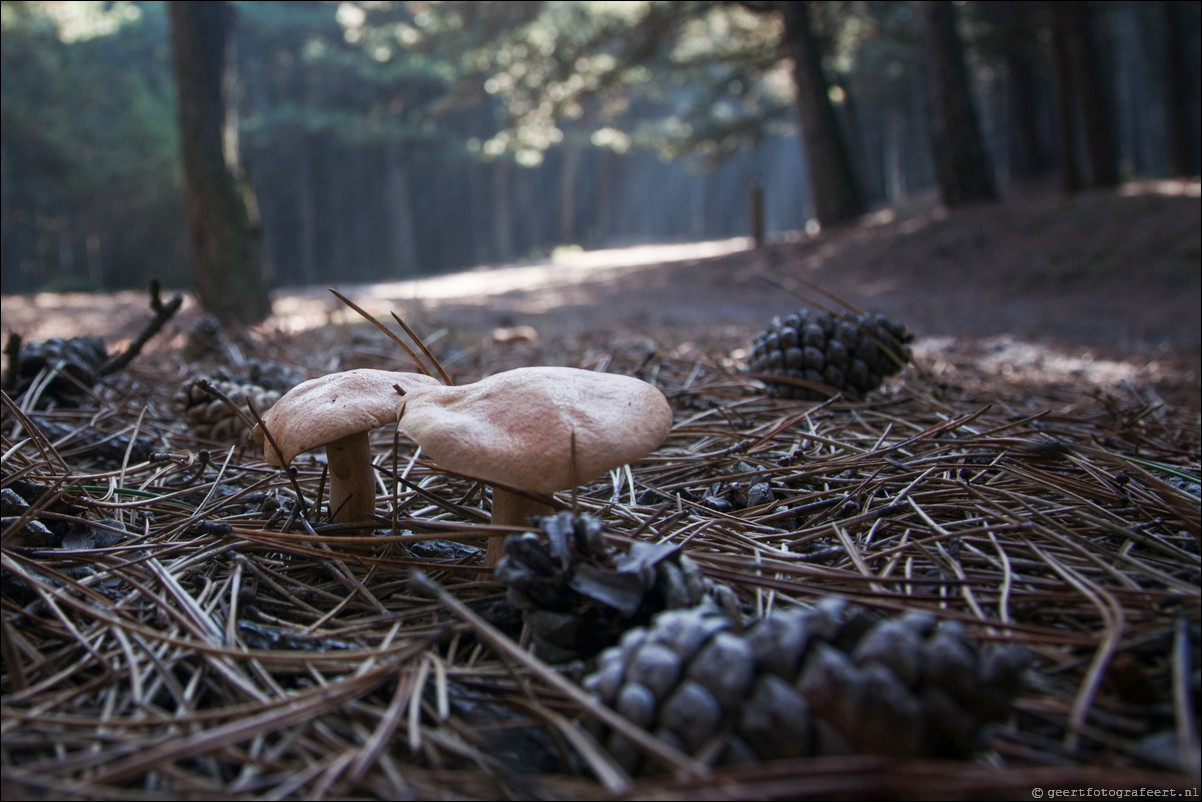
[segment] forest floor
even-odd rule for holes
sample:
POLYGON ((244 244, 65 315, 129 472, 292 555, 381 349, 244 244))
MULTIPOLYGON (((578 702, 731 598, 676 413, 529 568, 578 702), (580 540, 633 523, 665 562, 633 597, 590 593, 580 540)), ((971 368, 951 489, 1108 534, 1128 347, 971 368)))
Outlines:
MULTIPOLYGON (((284 472, 266 464, 255 446, 186 424, 176 392, 247 359, 284 362, 313 376, 354 367, 414 370, 399 348, 320 287, 277 291, 272 318, 192 363, 180 358, 200 313, 191 299, 133 363, 61 403, 46 367, 0 406, 4 502, 0 684, 4 799, 1005 799, 1092 789, 1197 790, 1201 646, 1199 497, 1202 208, 1198 181, 1142 183, 1068 198, 1043 190, 948 213, 929 200, 812 237, 784 238, 753 250, 743 240, 586 253, 564 249, 546 262, 356 287, 329 282, 395 331, 389 311, 415 326, 458 384, 521 365, 566 365, 642 377, 665 393, 674 423, 656 452, 554 499, 560 508, 598 520, 605 547, 540 521, 544 534, 513 541, 507 571, 482 571, 483 545, 514 530, 488 525, 486 484, 442 469, 391 426, 372 434, 379 491, 371 521, 330 524, 325 455, 299 455, 284 472), (742 374, 753 333, 806 302, 886 313, 916 332, 913 363, 868 398, 795 401, 765 396, 758 378, 742 374), (744 638, 783 656, 767 712, 745 661, 747 685, 702 698, 730 672, 709 672, 707 651, 666 658, 694 692, 610 687, 642 707, 616 716, 575 685, 606 643, 635 644, 654 613, 702 589, 725 604, 722 622, 695 606, 671 643, 703 642, 744 638), (830 617, 814 639, 775 613, 819 603, 830 617), (538 646, 566 634, 585 663, 565 666, 538 646)), ((3 326, 30 341, 77 334, 104 337, 110 354, 140 333, 151 316, 145 292, 3 297, 3 326)), ((191 407, 235 419, 217 401, 191 407)))
MULTIPOLYGON (((745 240, 579 252, 562 249, 553 261, 470 271, 406 281, 345 287, 332 275, 328 282, 380 317, 394 310, 449 351, 469 350, 485 372, 525 364, 572 364, 587 349, 609 341, 701 350, 738 369, 752 334, 807 300, 831 304, 815 287, 862 309, 899 319, 917 334, 916 356, 931 369, 971 380, 997 378, 1013 385, 1115 385, 1125 381, 1156 390, 1174 403, 1199 407, 1199 362, 1202 351, 1202 284, 1199 182, 1128 183, 1119 192, 1088 192, 1067 198, 1045 189, 1013 193, 1003 202, 947 212, 928 199, 866 217, 860 223, 809 237, 782 237, 756 250, 745 240), (532 325, 539 340, 500 346, 483 356, 494 328, 532 325)), ((106 338, 111 348, 136 335, 149 315, 144 293, 3 296, 4 327, 30 340, 85 333, 106 338)), ((280 342, 280 334, 295 338, 297 358, 319 373, 331 358, 314 347, 314 337, 337 352, 346 345, 330 323, 357 321, 322 287, 277 290, 274 316, 256 330, 255 339, 280 342)), ((180 344, 182 333, 200 313, 190 298, 170 330, 178 336, 158 340, 158 348, 180 344)))

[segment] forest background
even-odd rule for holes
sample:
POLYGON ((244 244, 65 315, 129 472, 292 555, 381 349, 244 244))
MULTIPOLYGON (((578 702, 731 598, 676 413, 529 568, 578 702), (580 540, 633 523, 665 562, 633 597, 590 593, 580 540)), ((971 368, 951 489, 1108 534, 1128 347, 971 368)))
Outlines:
MULTIPOLYGON (((785 9, 798 6, 848 159, 859 211, 897 204, 939 185, 939 65, 919 20, 929 5, 951 10, 969 81, 965 99, 976 112, 990 191, 1050 175, 1069 190, 1137 177, 1198 174, 1201 3, 1101 3, 981 2, 671 3, 235 2, 231 97, 240 177, 246 181, 273 286, 382 281, 545 257, 559 246, 595 247, 726 238, 751 232, 750 190, 762 191, 763 226, 770 237, 839 219, 821 210, 798 122, 797 24, 785 9), (1079 60, 1074 71, 1061 46, 1075 35, 1079 60)), ((150 277, 176 288, 192 282, 168 5, 160 2, 3 2, 2 256, 4 293, 144 287, 150 277)))

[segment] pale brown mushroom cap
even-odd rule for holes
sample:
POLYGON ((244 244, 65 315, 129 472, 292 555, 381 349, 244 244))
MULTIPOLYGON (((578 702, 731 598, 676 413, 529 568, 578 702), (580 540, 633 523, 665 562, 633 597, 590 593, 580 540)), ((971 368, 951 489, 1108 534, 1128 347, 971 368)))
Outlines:
POLYGON ((394 387, 399 386, 406 392, 425 385, 442 386, 436 379, 422 374, 366 369, 356 369, 326 375, 297 385, 277 401, 262 417, 281 453, 276 452, 257 424, 251 432, 251 439, 264 443, 265 458, 273 465, 284 466, 300 453, 334 442, 347 436, 396 422, 398 409, 403 398, 394 387))
POLYGON ((536 492, 549 493, 585 482, 650 453, 662 443, 673 423, 672 411, 664 395, 652 385, 633 377, 569 368, 532 366, 499 373, 472 384, 459 386, 421 385, 405 396, 399 426, 442 468, 536 492), (575 465, 571 464, 573 434, 575 438, 575 465))

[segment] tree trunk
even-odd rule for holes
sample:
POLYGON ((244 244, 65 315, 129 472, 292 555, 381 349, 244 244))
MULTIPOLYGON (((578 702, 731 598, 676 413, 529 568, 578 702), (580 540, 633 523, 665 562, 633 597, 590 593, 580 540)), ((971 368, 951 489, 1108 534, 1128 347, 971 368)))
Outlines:
MULTIPOLYGON (((333 238, 342 240, 342 258, 335 261, 329 273, 340 281, 369 281, 371 274, 368 267, 370 263, 369 240, 374 235, 373 224, 368 218, 369 206, 365 199, 366 191, 365 177, 368 171, 365 151, 368 145, 361 143, 347 143, 343 169, 338 172, 337 179, 343 212, 333 219, 341 222, 333 238)), ((371 167, 374 177, 377 167, 374 163, 371 167)))
MULTIPOLYGON (((1080 111, 1079 122, 1084 135, 1090 173, 1090 184, 1099 187, 1113 187, 1119 183, 1118 151, 1111 105, 1105 91, 1101 61, 1090 30, 1087 4, 1079 0, 1059 0, 1048 4, 1052 20, 1054 49, 1056 54, 1062 125, 1068 125, 1061 135, 1061 148, 1072 147, 1072 153, 1063 153, 1066 165, 1075 161, 1076 115, 1080 111)), ((1066 174, 1066 189, 1073 190, 1075 182, 1066 174)))
POLYGON ((528 211, 541 208, 536 198, 542 193, 537 193, 533 183, 537 176, 535 170, 512 170, 512 186, 515 209, 526 211, 518 215, 517 232, 520 238, 515 248, 516 253, 520 255, 542 247, 547 239, 540 224, 540 215, 528 211))
POLYGON ((325 245, 323 258, 319 263, 319 273, 324 277, 336 275, 342 280, 349 280, 355 264, 355 253, 352 233, 349 228, 357 220, 357 211, 347 199, 358 191, 358 185, 354 174, 355 158, 355 146, 335 142, 327 137, 323 144, 323 159, 321 175, 324 182, 322 193, 325 197, 324 208, 319 211, 319 222, 320 238, 325 245))
POLYGON ((606 247, 611 241, 615 229, 614 213, 619 202, 616 196, 616 189, 619 184, 618 176, 623 160, 612 151, 605 148, 599 155, 600 168, 597 194, 598 198, 595 243, 596 247, 606 247))
POLYGON ((1171 0, 1160 4, 1164 28, 1163 73, 1163 100, 1165 112, 1166 147, 1170 174, 1176 176, 1196 174, 1193 167, 1191 140, 1187 112, 1190 105, 1187 60, 1185 54, 1185 30, 1180 4, 1171 0))
POLYGON ((931 123, 931 136, 936 173, 943 201, 949 207, 977 201, 997 199, 997 192, 991 163, 986 151, 966 69, 962 42, 956 30, 953 5, 947 0, 926 0, 918 4, 921 20, 934 108, 931 123))
POLYGON ((385 275, 415 278, 421 274, 417 259, 414 215, 411 200, 411 191, 408 170, 401 158, 400 145, 385 144, 386 196, 387 209, 384 216, 386 227, 391 237, 388 258, 388 269, 385 275))
POLYGON ((1082 0, 1062 3, 1072 17, 1072 26, 1078 30, 1077 38, 1082 46, 1073 52, 1078 60, 1073 71, 1077 80, 1093 185, 1097 187, 1113 187, 1119 184, 1119 152, 1115 127, 1111 93, 1107 91, 1111 76, 1098 51, 1098 43, 1092 28, 1088 4, 1082 0))
POLYGON ((576 223, 576 187, 581 157, 581 146, 570 134, 565 139, 561 149, 562 157, 560 195, 560 242, 566 245, 578 243, 576 223))
POLYGON ((305 285, 312 285, 318 282, 318 217, 315 187, 317 183, 314 173, 318 166, 314 156, 315 146, 309 134, 301 133, 298 137, 298 151, 301 155, 299 162, 294 166, 296 178, 296 201, 298 206, 301 279, 298 283, 305 285))
POLYGON ((1039 137, 1037 100, 1039 96, 1035 71, 1033 48, 1023 45, 1007 49, 1004 57, 1007 67, 1007 106, 1010 113, 1012 137, 1010 141, 1011 154, 1011 175, 1021 178, 1033 177, 1047 172, 1051 167, 1039 137))
POLYGON ((803 154, 808 166, 815 217, 821 225, 832 225, 856 219, 865 212, 864 202, 855 180, 846 139, 840 130, 832 107, 817 45, 811 29, 809 2, 782 2, 780 6, 784 20, 786 42, 794 62, 794 76, 802 134, 803 154))
POLYGON ((905 124, 902 112, 895 106, 890 106, 887 112, 887 127, 885 135, 885 151, 884 156, 886 181, 885 186, 885 196, 887 203, 895 205, 907 196, 907 182, 905 176, 902 156, 905 124))
POLYGON ((1055 72, 1055 81, 1057 116, 1057 140, 1062 172, 1062 189, 1069 194, 1083 189, 1083 181, 1077 159, 1077 118, 1075 110, 1076 83, 1074 76, 1072 51, 1074 47, 1071 33, 1061 8, 1064 4, 1060 2, 1048 2, 1052 21, 1051 40, 1055 72))
POLYGON ((262 321, 270 312, 266 270, 253 193, 238 161, 236 142, 236 112, 231 99, 232 66, 231 51, 233 12, 228 2, 208 1, 168 4, 178 100, 178 111, 194 278, 201 306, 227 325, 243 325, 262 321))
POLYGON ((509 162, 504 159, 498 159, 492 165, 492 178, 493 238, 496 248, 498 263, 507 264, 513 261, 513 219, 509 213, 509 162))
POLYGON ((1040 106, 1045 102, 1040 83, 1038 30, 1037 15, 1040 4, 1032 2, 998 2, 991 4, 994 13, 1003 23, 1008 33, 1001 44, 1001 53, 1006 66, 1006 104, 1009 122, 1008 129, 1008 147, 1010 155, 1010 174, 1017 178, 1030 178, 1050 172, 1053 168, 1053 159, 1039 133, 1040 106))

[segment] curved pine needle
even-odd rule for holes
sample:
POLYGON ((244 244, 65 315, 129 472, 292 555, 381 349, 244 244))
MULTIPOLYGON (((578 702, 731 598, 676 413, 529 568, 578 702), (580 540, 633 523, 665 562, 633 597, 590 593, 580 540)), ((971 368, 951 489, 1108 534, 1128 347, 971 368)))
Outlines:
POLYGON ((1100 587, 1092 583, 1047 551, 1034 544, 1030 544, 1031 549, 1071 585, 1087 598, 1101 612, 1105 626, 1104 635, 1092 659, 1073 704, 1065 736, 1065 747, 1069 754, 1077 753, 1082 736, 1081 732, 1090 709, 1098 694, 1106 669, 1116 652, 1125 628, 1125 618, 1122 607, 1117 603, 1113 596, 1100 587))

